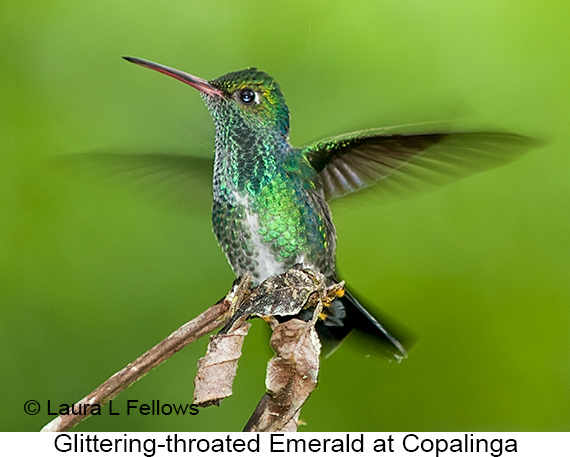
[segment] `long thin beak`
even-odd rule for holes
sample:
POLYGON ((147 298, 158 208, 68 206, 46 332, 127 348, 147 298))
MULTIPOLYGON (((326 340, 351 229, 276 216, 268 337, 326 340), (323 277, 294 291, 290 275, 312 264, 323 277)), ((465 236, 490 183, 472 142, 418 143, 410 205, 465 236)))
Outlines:
POLYGON ((153 62, 138 58, 132 57, 123 57, 125 60, 156 71, 172 77, 189 85, 204 93, 209 95, 223 97, 223 92, 217 88, 213 86, 207 81, 203 79, 181 71, 158 64, 153 62))

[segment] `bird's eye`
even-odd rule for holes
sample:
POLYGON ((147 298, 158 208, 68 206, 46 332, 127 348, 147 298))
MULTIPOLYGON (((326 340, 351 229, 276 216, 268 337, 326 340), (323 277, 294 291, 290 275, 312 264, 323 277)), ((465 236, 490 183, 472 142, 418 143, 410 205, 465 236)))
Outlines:
POLYGON ((243 89, 239 94, 239 98, 242 103, 247 104, 252 104, 255 100, 255 93, 250 89, 243 89))

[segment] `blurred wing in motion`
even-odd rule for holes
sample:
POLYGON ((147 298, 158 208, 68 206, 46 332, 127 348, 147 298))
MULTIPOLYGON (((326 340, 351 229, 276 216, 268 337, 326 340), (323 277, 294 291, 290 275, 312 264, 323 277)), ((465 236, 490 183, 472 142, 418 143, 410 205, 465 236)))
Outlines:
POLYGON ((134 184, 138 190, 145 192, 149 191, 167 195, 186 208, 211 211, 212 193, 213 160, 209 158, 193 157, 184 155, 152 153, 140 154, 132 154, 98 153, 94 152, 65 155, 56 157, 51 160, 52 165, 79 172, 100 180, 113 180, 121 183, 134 184))
POLYGON ((303 148, 303 152, 322 179, 326 199, 331 200, 374 185, 396 194, 407 194, 428 188, 453 182, 463 177, 508 163, 532 148, 541 145, 538 141, 517 134, 492 132, 436 133, 410 134, 390 133, 390 129, 375 129, 346 134, 325 139, 303 148))

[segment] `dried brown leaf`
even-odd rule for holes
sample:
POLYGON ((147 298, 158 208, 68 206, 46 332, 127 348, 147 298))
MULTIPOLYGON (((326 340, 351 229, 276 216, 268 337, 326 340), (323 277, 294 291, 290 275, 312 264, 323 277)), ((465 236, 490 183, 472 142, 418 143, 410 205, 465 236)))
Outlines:
POLYGON ((232 395, 232 386, 237 370, 238 361, 241 356, 241 350, 243 343, 251 324, 246 323, 239 327, 232 329, 228 333, 211 336, 206 355, 198 361, 198 371, 195 377, 194 404, 204 407, 212 405, 219 405, 222 399, 226 398, 232 395))
POLYGON ((319 358, 321 345, 314 327, 314 321, 308 322, 296 319, 292 319, 275 327, 271 341, 271 345, 276 354, 268 365, 266 381, 267 392, 245 428, 250 431, 296 431, 296 425, 301 407, 317 384, 319 365, 319 358))
POLYGON ((232 316, 221 331, 221 333, 228 331, 235 325, 239 325, 244 321, 252 316, 267 318, 275 316, 292 316, 298 314, 307 306, 312 294, 316 292, 322 293, 325 288, 326 281, 323 275, 306 269, 293 268, 280 275, 271 277, 264 281, 252 291, 248 298, 236 306, 232 316))

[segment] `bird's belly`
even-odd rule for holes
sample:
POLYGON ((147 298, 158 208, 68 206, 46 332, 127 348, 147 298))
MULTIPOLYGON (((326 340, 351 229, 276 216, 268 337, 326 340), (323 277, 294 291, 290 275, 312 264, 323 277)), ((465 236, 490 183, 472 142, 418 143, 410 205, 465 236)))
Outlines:
POLYGON ((298 263, 297 258, 301 256, 296 256, 289 262, 278 259, 272 245, 266 242, 263 237, 259 234, 260 230, 259 218, 257 214, 252 214, 246 211, 246 216, 245 225, 249 233, 246 238, 249 238, 254 252, 253 271, 247 271, 255 278, 256 282, 260 282, 272 276, 278 275, 284 272, 294 264, 298 263))
POLYGON ((281 213, 275 215, 258 213, 246 199, 240 199, 233 205, 225 202, 214 202, 213 215, 214 232, 234 272, 238 277, 247 274, 253 276, 254 283, 258 283, 272 276, 280 274, 299 263, 308 268, 312 268, 321 271, 322 256, 327 254, 307 235, 312 227, 300 226, 297 221, 281 213))

